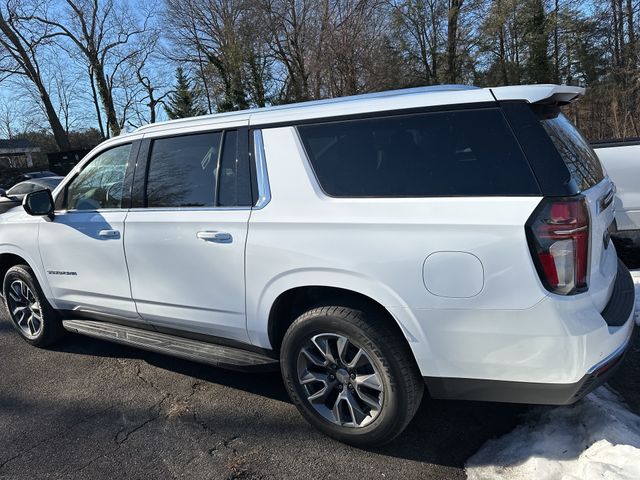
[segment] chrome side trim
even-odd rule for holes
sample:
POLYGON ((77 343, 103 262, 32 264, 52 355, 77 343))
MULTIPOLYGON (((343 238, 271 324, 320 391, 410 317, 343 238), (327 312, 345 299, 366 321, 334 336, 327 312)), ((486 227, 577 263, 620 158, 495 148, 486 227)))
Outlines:
POLYGON ((227 207, 151 207, 147 208, 143 207, 137 207, 129 209, 128 208, 128 212, 200 212, 233 211, 241 211, 250 210, 250 207, 243 206, 239 207, 229 206, 227 207))
POLYGON ((255 159, 258 193, 258 199, 253 209, 262 209, 271 201, 271 194, 267 170, 266 160, 262 135, 262 130, 254 130, 253 135, 253 139, 255 155, 255 159))

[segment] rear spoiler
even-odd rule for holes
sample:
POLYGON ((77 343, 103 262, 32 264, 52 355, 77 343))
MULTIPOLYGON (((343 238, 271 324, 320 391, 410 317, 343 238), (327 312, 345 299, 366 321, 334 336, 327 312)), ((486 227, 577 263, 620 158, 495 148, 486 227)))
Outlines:
POLYGON ((496 101, 523 100, 533 104, 558 105, 565 105, 573 102, 585 94, 585 89, 581 87, 562 85, 545 84, 543 85, 529 85, 515 86, 495 87, 490 90, 496 101))

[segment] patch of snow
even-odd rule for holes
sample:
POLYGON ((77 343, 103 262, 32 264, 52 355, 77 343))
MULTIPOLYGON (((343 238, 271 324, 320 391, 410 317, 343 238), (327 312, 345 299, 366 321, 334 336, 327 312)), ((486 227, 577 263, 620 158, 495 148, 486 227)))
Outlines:
POLYGON ((635 286, 636 309, 635 310, 635 320, 637 325, 640 325, 640 270, 632 270, 631 273, 635 286))
POLYGON ((505 436, 486 442, 480 450, 466 462, 465 468, 469 480, 507 479, 512 480, 597 480, 605 479, 640 480, 640 417, 628 410, 615 393, 606 387, 600 387, 575 405, 561 407, 536 407, 527 414, 524 423, 505 436))

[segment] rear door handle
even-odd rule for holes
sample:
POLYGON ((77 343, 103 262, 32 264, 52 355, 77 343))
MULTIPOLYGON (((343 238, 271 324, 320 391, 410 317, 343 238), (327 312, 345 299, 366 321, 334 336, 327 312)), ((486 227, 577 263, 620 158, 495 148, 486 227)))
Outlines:
POLYGON ((116 239, 120 237, 120 232, 117 230, 101 230, 97 233, 100 237, 105 238, 116 239))
POLYGON ((201 231, 196 234, 197 238, 206 241, 217 243, 231 243, 233 239, 231 234, 226 232, 210 231, 201 231))

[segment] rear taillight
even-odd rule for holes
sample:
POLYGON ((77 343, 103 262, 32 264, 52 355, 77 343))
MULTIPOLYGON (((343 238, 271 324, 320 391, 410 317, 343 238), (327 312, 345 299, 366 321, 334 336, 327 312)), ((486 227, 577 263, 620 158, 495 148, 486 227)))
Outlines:
POLYGON ((568 295, 584 291, 588 289, 587 278, 589 236, 590 225, 589 216, 585 199, 581 196, 561 198, 545 198, 529 219, 526 225, 527 236, 533 259, 543 284, 551 292, 564 295, 568 295))

